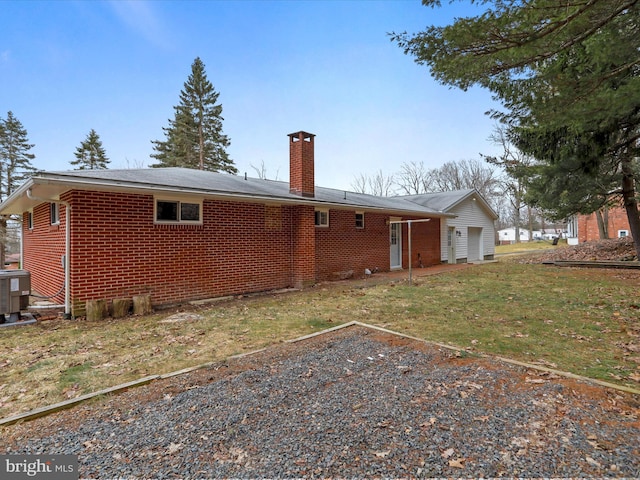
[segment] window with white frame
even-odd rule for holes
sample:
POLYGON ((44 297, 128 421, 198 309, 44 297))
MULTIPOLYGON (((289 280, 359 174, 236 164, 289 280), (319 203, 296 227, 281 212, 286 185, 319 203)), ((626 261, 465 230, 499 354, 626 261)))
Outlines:
POLYGON ((33 222, 33 212, 30 211, 26 213, 27 216, 26 221, 27 227, 29 230, 33 230, 34 227, 33 222))
POLYGON ((355 215, 355 227, 358 229, 363 229, 364 227, 364 212, 356 212, 355 215))
POLYGON ((629 231, 627 230, 618 230, 618 238, 620 238, 627 237, 629 235, 629 231))
POLYGON ((315 226, 320 227, 328 227, 329 225, 329 211, 327 210, 316 210, 315 213, 315 226))
POLYGON ((155 199, 155 209, 154 218, 156 223, 165 224, 177 223, 198 224, 202 224, 202 201, 191 201, 164 199, 155 199))
POLYGON ((60 222, 59 208, 59 204, 57 203, 50 203, 50 221, 51 225, 58 225, 60 222))

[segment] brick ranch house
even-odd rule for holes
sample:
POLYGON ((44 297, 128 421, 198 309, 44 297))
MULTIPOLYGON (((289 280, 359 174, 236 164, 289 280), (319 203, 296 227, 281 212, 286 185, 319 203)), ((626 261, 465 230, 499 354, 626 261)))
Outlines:
POLYGON ((362 277, 366 268, 387 271, 418 265, 418 255, 423 266, 441 263, 441 221, 454 215, 424 206, 402 197, 379 197, 314 186, 314 135, 302 131, 289 135, 290 157, 290 183, 180 168, 109 170, 82 170, 40 173, 32 177, 0 205, 0 214, 22 214, 22 267, 31 273, 32 290, 65 305, 68 317, 84 315, 86 300, 129 298, 136 295, 149 295, 156 306, 229 295, 292 287, 299 288, 352 273, 362 277), (399 221, 432 219, 412 225, 412 259, 408 258, 408 225, 399 221))

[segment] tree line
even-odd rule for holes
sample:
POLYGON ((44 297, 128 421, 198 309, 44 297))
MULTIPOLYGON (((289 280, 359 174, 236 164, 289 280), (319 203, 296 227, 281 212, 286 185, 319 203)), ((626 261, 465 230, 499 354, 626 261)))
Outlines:
POLYGON ((526 195, 528 191, 521 170, 535 161, 532 157, 526 155, 510 144, 503 128, 497 125, 488 140, 501 148, 501 153, 497 156, 480 155, 479 159, 464 159, 447 162, 436 168, 426 168, 423 162, 412 161, 402 163, 395 173, 385 174, 380 170, 372 174, 362 173, 356 175, 350 186, 357 192, 382 196, 407 195, 473 189, 479 192, 499 216, 496 226, 498 229, 514 226, 518 229, 522 227, 532 230, 542 228, 554 222, 545 212, 531 203, 526 195))
MULTIPOLYGON (((204 64, 200 58, 196 58, 191 67, 191 72, 179 96, 179 104, 174 107, 174 118, 169 120, 169 127, 163 127, 165 140, 152 140, 154 153, 150 155, 158 161, 151 167, 181 167, 238 173, 226 151, 231 142, 222 129, 222 106, 218 102, 219 94, 207 78, 204 64)), ((10 110, 5 119, 0 117, 0 201, 5 200, 28 176, 38 172, 31 162, 36 156, 30 152, 35 145, 29 142, 26 129, 10 110)), ((92 128, 74 152, 75 159, 69 162, 74 169, 83 170, 106 169, 110 163, 99 134, 92 128)))

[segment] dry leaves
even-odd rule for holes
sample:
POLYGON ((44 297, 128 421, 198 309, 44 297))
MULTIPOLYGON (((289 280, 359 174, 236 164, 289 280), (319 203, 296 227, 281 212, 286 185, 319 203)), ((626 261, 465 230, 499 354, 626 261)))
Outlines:
POLYGON ((457 468, 461 469, 465 468, 464 464, 462 463, 466 460, 462 459, 453 459, 448 462, 449 466, 453 468, 457 468))
MULTIPOLYGON (((602 240, 594 242, 586 242, 579 245, 549 251, 534 257, 534 262, 548 262, 561 260, 584 261, 592 261, 596 260, 605 261, 626 261, 636 259, 636 254, 632 239, 628 237, 618 239, 602 240)), ((527 260, 531 263, 531 258, 527 260)))
POLYGON ((442 458, 446 459, 452 456, 455 452, 456 451, 452 448, 449 448, 444 451, 441 453, 442 458))
POLYGON ((384 458, 388 456, 391 452, 392 451, 382 451, 378 452, 373 452, 374 455, 379 458, 384 458))
POLYGON ((172 455, 178 452, 184 448, 184 445, 181 443, 176 444, 176 443, 171 442, 169 446, 167 448, 167 454, 172 455))
POLYGON ((465 458, 451 458, 455 454, 455 450, 453 448, 449 448, 441 453, 442 458, 449 459, 448 462, 449 467, 462 469, 465 468, 464 464, 465 458))

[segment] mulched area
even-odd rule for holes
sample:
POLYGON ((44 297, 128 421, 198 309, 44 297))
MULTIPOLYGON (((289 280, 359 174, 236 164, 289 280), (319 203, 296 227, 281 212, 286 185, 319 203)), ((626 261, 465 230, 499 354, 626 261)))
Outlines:
POLYGON ((4 428, 1 433, 0 453, 41 454, 78 454, 82 478, 291 478, 564 477, 640 477, 640 398, 631 394, 450 349, 361 326, 352 326, 294 343, 284 343, 260 352, 160 381, 29 422, 4 428))

